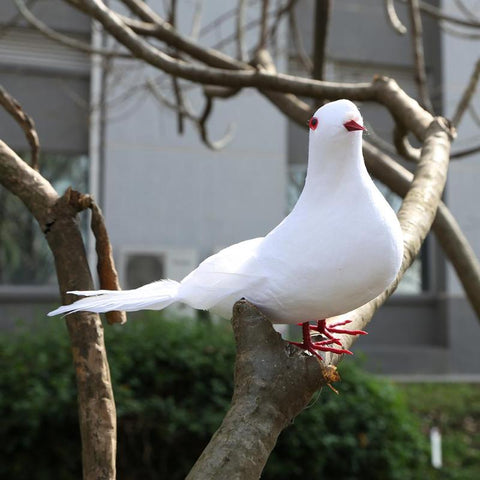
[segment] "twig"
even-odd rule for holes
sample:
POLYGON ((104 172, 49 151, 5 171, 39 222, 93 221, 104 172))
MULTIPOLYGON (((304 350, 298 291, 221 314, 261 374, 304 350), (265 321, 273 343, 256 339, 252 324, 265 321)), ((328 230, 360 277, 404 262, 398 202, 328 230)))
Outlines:
POLYGON ((284 5, 278 8, 275 14, 275 17, 269 29, 268 36, 269 39, 273 39, 276 35, 281 20, 286 14, 290 15, 294 12, 294 8, 298 0, 286 0, 284 5))
POLYGON ((412 146, 408 139, 408 133, 400 124, 395 124, 393 132, 393 137, 394 143, 396 150, 401 156, 407 160, 417 163, 420 161, 421 153, 421 149, 416 148, 412 146))
POLYGON ((419 0, 409 0, 411 25, 411 38, 415 64, 415 75, 421 103, 429 112, 433 112, 433 107, 431 103, 428 87, 423 45, 423 34, 422 23, 419 6, 419 0))
POLYGON ((313 49, 313 59, 312 78, 319 80, 324 80, 324 71, 326 59, 326 51, 328 34, 331 8, 331 0, 317 0, 315 7, 315 14, 313 41, 314 46, 313 49))
POLYGON ((405 35, 407 31, 406 27, 403 25, 396 12, 394 2, 393 0, 385 0, 385 9, 388 21, 397 33, 401 35, 405 35))
POLYGON ((444 24, 440 25, 440 29, 444 32, 449 35, 455 36, 459 38, 462 38, 470 40, 476 40, 480 39, 480 33, 468 33, 464 31, 457 30, 448 26, 444 24))
POLYGON ((201 25, 202 11, 202 0, 197 0, 195 4, 195 9, 192 21, 192 25, 190 34, 190 38, 196 40, 198 39, 201 25))
POLYGON ((212 111, 213 104, 213 100, 209 95, 205 95, 205 104, 204 109, 201 115, 197 116, 185 102, 181 105, 172 102, 164 95, 160 91, 152 80, 147 80, 146 85, 156 100, 170 109, 176 112, 180 112, 184 117, 189 119, 196 127, 204 144, 209 148, 216 151, 225 148, 233 138, 234 128, 233 124, 229 124, 224 137, 217 141, 213 141, 209 138, 207 126, 207 122, 212 111))
POLYGON ((455 112, 452 118, 452 124, 457 128, 463 116, 468 107, 475 92, 480 78, 480 58, 476 63, 473 70, 468 83, 458 104, 455 112))
POLYGON ((474 106, 475 105, 470 104, 468 108, 469 112, 470 115, 473 121, 479 126, 480 126, 480 114, 479 114, 474 106))
POLYGON ((260 23, 259 38, 257 46, 255 52, 266 48, 267 43, 268 25, 268 16, 269 0, 261 0, 261 10, 260 23))
POLYGON ((9 94, 5 91, 0 84, 0 104, 7 110, 22 129, 30 146, 31 152, 31 165, 34 170, 38 171, 39 167, 39 159, 40 147, 38 135, 36 131, 33 119, 27 114, 23 110, 20 104, 9 94))
POLYGON ((208 136, 207 123, 213 110, 213 98, 205 95, 205 104, 204 109, 201 115, 198 120, 198 126, 202 140, 210 149, 215 150, 220 150, 226 147, 230 143, 234 136, 234 125, 229 123, 227 130, 223 138, 219 140, 215 141, 211 141, 208 136))
POLYGON ((478 16, 471 10, 468 8, 462 0, 454 0, 457 7, 465 16, 471 20, 475 21, 479 20, 478 16))
POLYGON ((291 34, 294 47, 298 57, 306 72, 310 75, 314 66, 310 57, 306 52, 300 32, 298 27, 296 14, 295 9, 290 10, 289 18, 290 34, 291 34))
MULTIPOLYGON (((327 98, 331 100, 341 98, 363 101, 375 101, 383 104, 393 113, 420 139, 424 138, 431 116, 426 112, 417 109, 416 102, 403 92, 393 80, 378 76, 372 83, 356 84, 342 84, 312 80, 284 74, 272 74, 251 69, 234 70, 234 64, 224 56, 221 61, 228 64, 230 69, 212 68, 176 60, 148 43, 132 31, 117 14, 109 9, 99 0, 82 0, 82 9, 101 22, 104 27, 121 43, 129 49, 132 53, 146 62, 168 73, 197 83, 219 85, 225 87, 255 87, 262 90, 282 91, 314 98, 327 98)), ((211 53, 203 50, 202 55, 206 58, 212 59, 211 53)), ((192 51, 191 45, 184 41, 183 45, 192 51)), ((72 0, 65 0, 74 5, 78 5, 72 0)))
MULTIPOLYGON (((72 189, 68 188, 64 196, 69 204, 78 212, 88 209, 92 211, 91 224, 91 228, 95 238, 95 246, 97 254, 97 270, 100 282, 100 288, 108 290, 121 290, 113 257, 113 252, 105 224, 104 218, 100 209, 91 195, 83 194, 72 189)), ((109 324, 124 324, 127 320, 126 313, 122 311, 110 311, 105 314, 107 320, 109 324)))
MULTIPOLYGON (((177 112, 177 130, 179 134, 184 134, 184 117, 182 111, 184 103, 183 93, 178 79, 176 76, 171 76, 171 79, 176 102, 178 107, 176 110, 177 112)), ((176 30, 177 0, 171 0, 170 7, 169 16, 168 20, 170 24, 176 30)), ((180 58, 178 51, 175 47, 172 51, 172 58, 180 58)))
POLYGON ((112 50, 100 48, 93 48, 90 44, 60 33, 52 29, 36 17, 28 8, 24 1, 25 0, 14 0, 15 3, 20 13, 30 25, 31 25, 41 33, 48 38, 66 46, 90 54, 95 54, 107 57, 116 57, 128 59, 132 59, 133 58, 131 54, 127 52, 119 52, 112 50))
POLYGON ((452 159, 456 159, 475 154, 476 153, 480 152, 480 145, 476 146, 452 153, 450 157, 452 159))
POLYGON ((237 9, 236 20, 236 37, 237 53, 237 57, 240 61, 245 62, 247 61, 247 55, 245 43, 244 30, 246 0, 239 0, 237 9))
MULTIPOLYGON (((442 10, 430 4, 420 0, 419 4, 420 10, 424 13, 438 20, 442 20, 459 25, 469 27, 476 28, 480 28, 480 21, 471 21, 465 20, 460 18, 445 14, 442 10)), ((402 0, 403 3, 406 3, 410 0, 402 0)))

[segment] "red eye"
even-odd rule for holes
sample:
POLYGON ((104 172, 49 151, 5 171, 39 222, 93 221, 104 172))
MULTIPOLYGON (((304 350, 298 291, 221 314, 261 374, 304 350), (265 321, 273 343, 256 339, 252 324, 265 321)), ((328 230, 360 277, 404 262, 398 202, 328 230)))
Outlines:
POLYGON ((315 130, 317 128, 318 124, 318 119, 316 117, 312 117, 309 122, 309 127, 311 130, 315 130))

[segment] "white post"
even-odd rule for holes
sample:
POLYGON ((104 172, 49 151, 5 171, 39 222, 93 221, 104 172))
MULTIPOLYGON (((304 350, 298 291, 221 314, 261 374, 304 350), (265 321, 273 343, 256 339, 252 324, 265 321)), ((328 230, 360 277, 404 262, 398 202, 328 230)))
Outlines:
POLYGON ((438 469, 442 467, 442 447, 441 442, 442 444, 441 434, 439 428, 433 426, 430 431, 431 455, 431 463, 433 467, 438 469))

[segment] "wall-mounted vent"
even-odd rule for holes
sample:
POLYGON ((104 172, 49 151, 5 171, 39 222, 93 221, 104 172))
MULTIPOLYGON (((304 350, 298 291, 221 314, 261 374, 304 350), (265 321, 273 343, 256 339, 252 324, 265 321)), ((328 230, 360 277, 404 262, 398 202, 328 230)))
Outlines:
MULTIPOLYGON (((196 251, 191 249, 164 247, 147 247, 138 246, 134 247, 124 247, 120 250, 119 255, 118 269, 121 285, 123 289, 132 289, 157 280, 164 279, 181 280, 194 269, 198 266, 198 255, 196 251)), ((176 309, 180 314, 193 315, 193 310, 180 304, 176 309)))

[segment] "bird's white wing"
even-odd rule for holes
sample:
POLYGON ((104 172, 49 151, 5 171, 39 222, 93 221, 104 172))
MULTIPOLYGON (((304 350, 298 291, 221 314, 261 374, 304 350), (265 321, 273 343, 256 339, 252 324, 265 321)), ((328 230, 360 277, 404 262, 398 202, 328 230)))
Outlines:
POLYGON ((234 298, 233 302, 248 294, 251 289, 264 281, 265 277, 255 266, 256 262, 256 253, 264 237, 260 237, 238 243, 226 248, 204 260, 199 266, 182 280, 179 295, 180 300, 197 309, 209 310, 216 305, 224 303, 231 303, 229 299, 234 298))

